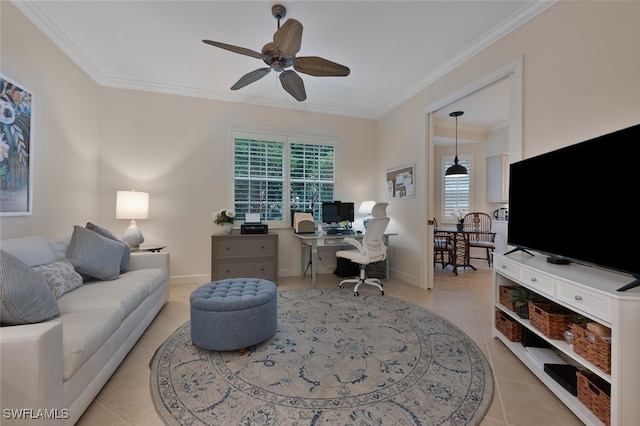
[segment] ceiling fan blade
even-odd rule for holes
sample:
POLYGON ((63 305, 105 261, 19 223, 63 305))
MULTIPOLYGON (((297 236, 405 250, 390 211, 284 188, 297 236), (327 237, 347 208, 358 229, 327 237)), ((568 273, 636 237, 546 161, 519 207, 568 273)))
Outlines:
POLYGON ((315 56, 311 56, 309 57, 299 57, 294 60, 293 65, 295 70, 309 75, 322 77, 323 76, 348 76, 351 70, 347 67, 331 61, 315 56))
POLYGON ((281 73, 279 78, 284 89, 298 101, 304 101, 306 98, 306 93, 303 81, 301 77, 293 70, 288 70, 281 73))
POLYGON ((303 27, 301 23, 294 19, 288 19, 276 32, 274 35, 274 43, 279 52, 282 57, 289 58, 294 56, 300 50, 303 27))
POLYGON ((270 72, 271 68, 261 68, 250 72, 241 77, 231 88, 231 90, 237 90, 243 87, 260 79, 266 75, 270 72))
POLYGON ((210 40, 202 40, 203 43, 207 44, 237 53, 257 58, 258 59, 264 60, 265 56, 257 52, 250 49, 223 43, 210 40))

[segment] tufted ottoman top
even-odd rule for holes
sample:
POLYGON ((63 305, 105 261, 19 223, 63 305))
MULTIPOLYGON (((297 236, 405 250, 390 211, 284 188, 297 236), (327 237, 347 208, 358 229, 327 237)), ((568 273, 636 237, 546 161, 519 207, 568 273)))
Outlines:
POLYGON ((190 298, 191 307, 205 311, 233 311, 251 308, 265 304, 277 297, 277 290, 275 284, 268 280, 253 278, 236 278, 216 281, 204 285, 193 291, 190 298))

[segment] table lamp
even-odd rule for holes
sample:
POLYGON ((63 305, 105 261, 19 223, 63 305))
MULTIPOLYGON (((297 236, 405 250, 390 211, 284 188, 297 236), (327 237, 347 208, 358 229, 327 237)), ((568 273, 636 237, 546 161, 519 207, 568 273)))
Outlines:
POLYGON ((116 212, 116 219, 131 219, 131 224, 121 239, 133 247, 137 247, 144 242, 144 238, 141 232, 137 227, 135 219, 148 219, 149 194, 145 192, 138 192, 134 190, 130 191, 117 191, 116 212))
POLYGON ((363 201, 359 207, 358 212, 360 214, 364 214, 368 215, 363 219, 363 222, 365 229, 369 226, 368 225, 372 218, 371 213, 373 207, 376 203, 375 201, 369 200, 367 201, 363 201))

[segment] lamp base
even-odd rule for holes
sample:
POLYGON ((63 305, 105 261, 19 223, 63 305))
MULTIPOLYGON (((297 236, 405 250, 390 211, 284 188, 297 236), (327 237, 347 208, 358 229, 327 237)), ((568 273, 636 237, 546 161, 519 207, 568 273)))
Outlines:
POLYGON ((122 238, 122 240, 128 244, 132 247, 137 247, 144 242, 144 238, 141 232, 137 226, 135 220, 132 220, 129 227, 122 238))

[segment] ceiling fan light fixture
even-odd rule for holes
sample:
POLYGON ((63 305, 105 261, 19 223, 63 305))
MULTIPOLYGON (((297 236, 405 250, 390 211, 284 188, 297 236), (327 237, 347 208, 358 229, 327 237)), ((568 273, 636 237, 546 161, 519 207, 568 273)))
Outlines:
POLYGON ((460 177, 468 175, 468 170, 463 166, 459 164, 458 153, 457 149, 458 135, 458 117, 465 113, 462 111, 454 111, 448 115, 455 118, 456 122, 455 133, 455 154, 454 165, 450 166, 445 172, 445 177, 460 177))
POLYGON ((277 4, 272 7, 272 14, 278 21, 278 29, 273 36, 273 42, 269 42, 263 46, 261 53, 246 48, 210 40, 201 40, 206 44, 236 53, 263 60, 270 68, 261 68, 250 72, 241 77, 230 89, 237 90, 262 78, 272 70, 280 73, 280 80, 285 90, 298 101, 306 101, 306 93, 303 80, 297 73, 298 72, 316 77, 347 77, 350 73, 349 67, 315 56, 301 57, 296 56, 301 47, 303 27, 299 21, 290 18, 280 25, 280 20, 286 16, 286 9, 283 5, 277 4))

